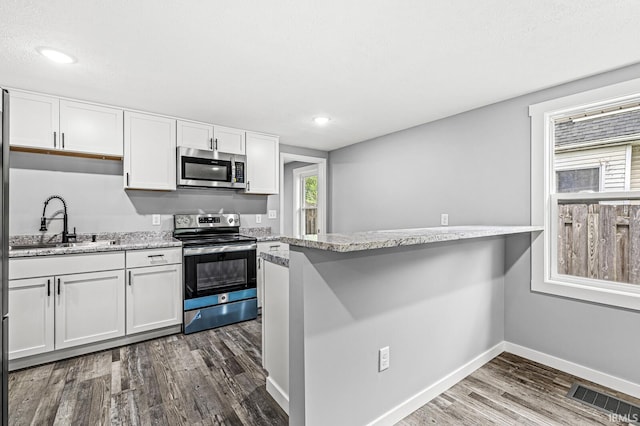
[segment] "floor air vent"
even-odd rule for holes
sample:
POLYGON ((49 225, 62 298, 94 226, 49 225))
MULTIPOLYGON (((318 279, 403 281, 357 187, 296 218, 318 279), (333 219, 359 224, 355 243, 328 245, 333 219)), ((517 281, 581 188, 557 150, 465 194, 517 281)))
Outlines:
POLYGON ((612 416, 610 420, 628 422, 634 425, 640 425, 640 407, 601 392, 596 391, 578 383, 574 383, 567 396, 578 401, 591 406, 612 416))

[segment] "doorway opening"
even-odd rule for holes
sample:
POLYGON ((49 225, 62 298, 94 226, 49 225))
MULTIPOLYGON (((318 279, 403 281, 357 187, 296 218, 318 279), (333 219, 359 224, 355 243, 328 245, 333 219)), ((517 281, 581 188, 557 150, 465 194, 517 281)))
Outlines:
POLYGON ((314 235, 321 233, 326 233, 326 203, 327 195, 326 172, 326 158, 284 153, 280 154, 280 229, 282 234, 295 236, 314 235))

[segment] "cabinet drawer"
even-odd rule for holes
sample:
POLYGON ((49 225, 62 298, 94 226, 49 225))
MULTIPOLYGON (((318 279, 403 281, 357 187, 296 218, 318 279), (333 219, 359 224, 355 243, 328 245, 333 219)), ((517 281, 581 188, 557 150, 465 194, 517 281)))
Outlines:
POLYGON ((126 267, 129 268, 144 267, 151 266, 182 263, 182 250, 181 246, 176 248, 141 250, 126 251, 126 267))
POLYGON ((9 259, 9 279, 21 279, 25 278, 71 274, 120 269, 124 269, 125 263, 125 257, 123 251, 95 254, 62 255, 48 256, 41 256, 9 259))

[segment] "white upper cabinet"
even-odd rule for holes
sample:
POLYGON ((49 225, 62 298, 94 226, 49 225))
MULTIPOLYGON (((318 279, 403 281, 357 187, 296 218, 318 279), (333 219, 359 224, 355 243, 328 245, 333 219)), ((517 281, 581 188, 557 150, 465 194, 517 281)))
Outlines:
POLYGON ((15 91, 10 91, 10 145, 38 149, 53 149, 60 147, 59 116, 59 102, 58 98, 15 91))
POLYGON ((10 146, 17 147, 48 150, 62 154, 68 152, 83 154, 122 157, 123 151, 123 113, 121 109, 106 107, 87 103, 64 100, 53 97, 11 90, 10 133, 10 146))
POLYGON ((179 120, 177 122, 177 145, 202 150, 213 150, 214 142, 213 137, 214 131, 214 127, 210 124, 179 120))
POLYGON ((60 128, 61 136, 60 145, 62 149, 77 152, 91 153, 122 157, 123 153, 123 110, 74 101, 60 100, 60 128))
POLYGON ((243 155, 245 155, 245 131, 238 129, 219 126, 214 126, 214 149, 220 152, 243 155))
POLYGON ((246 132, 246 153, 247 159, 246 170, 247 182, 246 193, 259 194, 277 194, 279 190, 279 138, 275 136, 250 132, 246 132))
POLYGON ((124 161, 125 189, 176 190, 176 120, 160 116, 124 111, 124 161))

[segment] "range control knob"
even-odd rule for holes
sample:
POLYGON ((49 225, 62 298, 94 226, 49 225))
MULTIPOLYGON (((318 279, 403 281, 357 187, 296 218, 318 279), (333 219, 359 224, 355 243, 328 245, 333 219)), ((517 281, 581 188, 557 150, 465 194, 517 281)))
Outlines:
POLYGON ((234 219, 231 217, 228 218, 228 223, 231 224, 234 222, 234 219))

